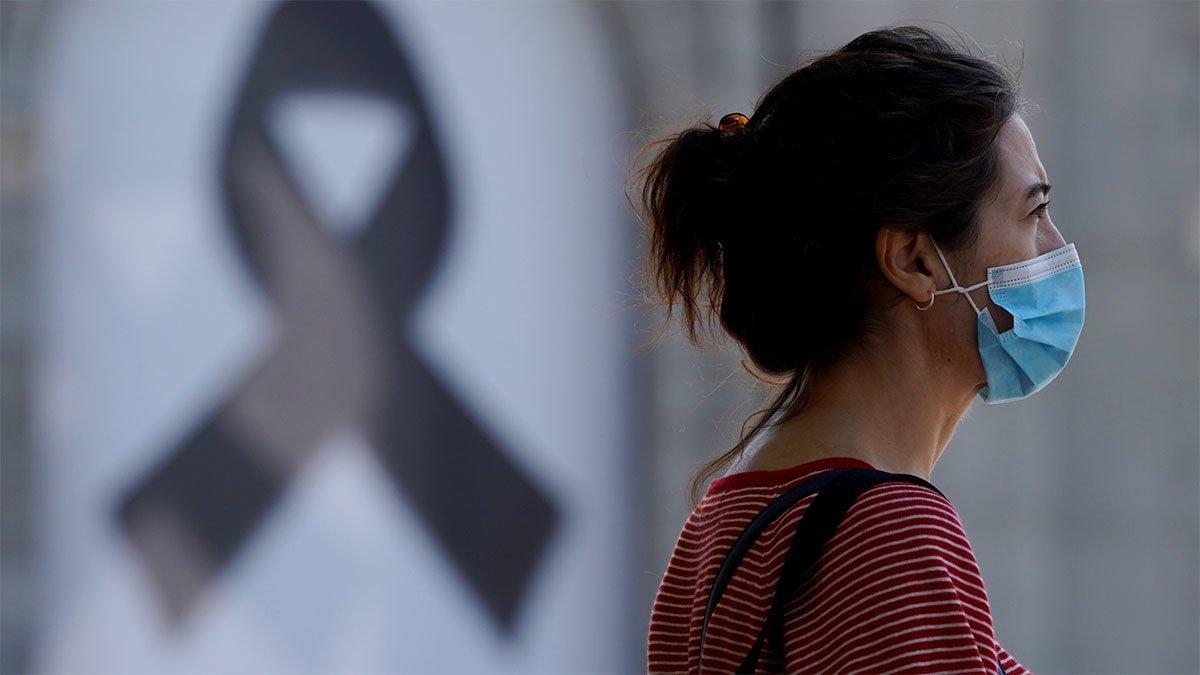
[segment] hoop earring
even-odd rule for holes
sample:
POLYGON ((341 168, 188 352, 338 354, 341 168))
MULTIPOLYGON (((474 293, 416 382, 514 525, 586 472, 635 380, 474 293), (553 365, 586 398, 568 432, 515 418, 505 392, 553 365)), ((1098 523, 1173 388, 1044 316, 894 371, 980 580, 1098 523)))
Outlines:
POLYGON ((932 307, 936 298, 936 293, 931 292, 931 296, 929 302, 924 306, 914 303, 914 306, 919 310, 923 311, 927 310, 932 307))

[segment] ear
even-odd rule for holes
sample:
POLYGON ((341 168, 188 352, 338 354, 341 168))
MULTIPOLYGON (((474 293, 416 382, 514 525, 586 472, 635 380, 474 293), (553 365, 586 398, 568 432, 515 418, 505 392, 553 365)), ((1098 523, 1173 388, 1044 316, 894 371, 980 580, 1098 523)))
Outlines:
POLYGON ((885 226, 880 228, 876 235, 876 259, 880 269, 886 279, 901 293, 907 296, 915 303, 923 305, 929 302, 932 294, 938 286, 930 264, 930 255, 936 256, 928 242, 928 238, 917 232, 909 232, 885 226))

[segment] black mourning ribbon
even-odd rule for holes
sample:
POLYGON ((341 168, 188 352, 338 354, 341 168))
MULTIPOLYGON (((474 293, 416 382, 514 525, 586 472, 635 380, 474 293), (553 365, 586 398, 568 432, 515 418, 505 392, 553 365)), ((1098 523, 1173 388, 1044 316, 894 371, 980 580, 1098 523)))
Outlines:
POLYGON ((447 233, 451 202, 444 158, 420 89, 384 19, 368 2, 286 2, 273 9, 244 80, 227 131, 219 177, 229 224, 248 268, 270 300, 282 328, 270 351, 165 460, 130 489, 119 506, 119 519, 162 597, 172 624, 177 624, 239 552, 323 438, 336 429, 355 429, 368 438, 395 486, 501 628, 510 632, 518 606, 560 516, 547 494, 520 471, 408 346, 408 319, 441 255, 447 233), (413 131, 408 151, 391 166, 387 189, 358 233, 336 238, 326 233, 266 130, 268 113, 285 96, 326 92, 375 96, 408 111, 413 131))

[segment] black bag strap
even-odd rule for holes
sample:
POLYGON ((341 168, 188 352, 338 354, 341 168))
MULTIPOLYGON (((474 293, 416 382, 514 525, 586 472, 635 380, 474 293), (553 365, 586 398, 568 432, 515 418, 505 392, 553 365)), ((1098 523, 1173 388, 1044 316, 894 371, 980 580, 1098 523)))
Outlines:
MULTIPOLYGON (((737 672, 754 673, 768 632, 772 635, 771 644, 782 663, 784 638, 782 611, 784 601, 792 590, 799 589, 808 579, 829 540, 845 514, 861 494, 872 487, 886 482, 908 482, 926 486, 944 496, 938 488, 920 477, 859 467, 827 470, 789 489, 770 502, 747 526, 731 548, 718 572, 711 592, 700 634, 701 670, 703 662, 703 646, 709 620, 739 564, 763 530, 788 508, 810 494, 818 493, 799 522, 783 566, 766 622, 737 672)), ((1006 674, 997 657, 1000 675, 1006 674)))
POLYGON ((785 510, 804 497, 817 491, 840 473, 842 469, 829 469, 790 488, 766 505, 760 513, 751 521, 731 547, 716 575, 707 605, 700 636, 701 674, 702 675, 703 647, 709 621, 734 572, 763 529, 785 510))

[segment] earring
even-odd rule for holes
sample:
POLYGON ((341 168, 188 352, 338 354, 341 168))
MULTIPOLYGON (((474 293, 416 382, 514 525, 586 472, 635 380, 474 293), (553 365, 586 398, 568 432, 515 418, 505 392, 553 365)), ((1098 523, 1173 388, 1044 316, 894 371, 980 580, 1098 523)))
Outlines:
POLYGON ((923 311, 927 310, 932 307, 936 297, 936 292, 935 294, 932 290, 930 299, 926 305, 924 306, 914 303, 914 306, 919 310, 923 311))

